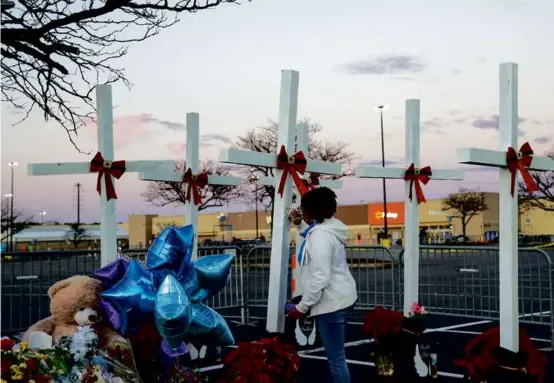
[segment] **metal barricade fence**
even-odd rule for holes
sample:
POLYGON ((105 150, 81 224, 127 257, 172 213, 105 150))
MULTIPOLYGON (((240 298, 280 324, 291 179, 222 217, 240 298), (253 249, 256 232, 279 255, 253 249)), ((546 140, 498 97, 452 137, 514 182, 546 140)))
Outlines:
MULTIPOLYGON (((88 275, 100 267, 100 252, 97 250, 51 251, 1 253, 1 292, 2 296, 1 307, 1 331, 2 335, 17 333, 25 330, 35 322, 49 315, 49 298, 46 292, 50 286, 59 281, 75 275, 88 275)), ((227 285, 220 292, 209 299, 207 304, 217 310, 239 309, 239 318, 244 319, 244 297, 242 252, 240 248, 232 246, 223 247, 200 247, 198 251, 199 257, 211 254, 224 254, 233 253, 235 257, 227 285)), ((134 249, 122 252, 124 256, 144 261, 146 256, 146 250, 134 249)))
MULTIPOLYGON (((432 313, 496 320, 499 316, 499 249, 494 247, 480 247, 420 246, 419 287, 420 302, 432 313)), ((551 257, 544 250, 532 248, 520 248, 518 266, 519 314, 521 322, 550 326, 553 344, 554 346, 554 270, 551 257)), ((404 249, 399 256, 398 279, 398 301, 403 302, 403 263, 404 249)))
MULTIPOLYGON (((379 246, 347 246, 347 259, 352 273, 356 281, 359 296, 356 308, 361 309, 367 309, 379 305, 397 308, 395 260, 391 252, 386 248, 379 246)), ((271 246, 260 246, 251 249, 247 254, 244 260, 246 269, 245 300, 247 321, 251 319, 265 319, 268 297, 270 272, 269 271, 271 246)), ((291 296, 291 288, 292 270, 289 263, 287 278, 287 296, 291 296)), ((293 256, 295 249, 291 247, 289 256, 293 256)))

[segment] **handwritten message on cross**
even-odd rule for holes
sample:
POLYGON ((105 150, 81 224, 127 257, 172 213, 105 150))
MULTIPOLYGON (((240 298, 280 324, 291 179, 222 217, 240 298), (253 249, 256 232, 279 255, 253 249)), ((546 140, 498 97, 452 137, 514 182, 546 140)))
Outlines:
POLYGON ((168 170, 174 167, 174 161, 170 160, 158 161, 114 161, 113 118, 112 95, 111 85, 98 85, 96 89, 97 114, 98 151, 90 162, 42 163, 28 164, 27 174, 34 176, 67 175, 97 173, 97 190, 100 195, 100 222, 101 244, 101 265, 105 266, 115 260, 117 256, 117 241, 116 232, 117 226, 115 201, 117 198, 114 179, 118 179, 127 173, 146 171, 168 170))
POLYGON ((499 88, 499 139, 498 150, 489 150, 474 148, 461 148, 457 149, 458 163, 495 167, 499 168, 499 251, 500 307, 500 346, 514 352, 519 352, 518 261, 518 201, 517 172, 521 175, 528 191, 536 191, 537 187, 528 170, 543 171, 554 171, 554 160, 547 157, 536 156, 528 142, 518 148, 518 65, 513 63, 505 63, 500 65, 499 88))
POLYGON ((292 192, 291 177, 295 182, 297 188, 305 188, 300 176, 307 171, 322 174, 341 175, 341 164, 309 159, 303 152, 292 153, 294 149, 297 120, 299 72, 291 70, 286 70, 281 73, 281 89, 279 113, 278 148, 278 153, 273 154, 242 150, 232 148, 221 150, 219 158, 220 162, 272 168, 276 169, 272 243, 270 267, 268 305, 267 318, 267 331, 272 332, 283 332, 285 319, 284 310, 287 288, 287 277, 290 243, 290 223, 287 216, 292 200, 292 192))
POLYGON ((365 178, 377 178, 400 179, 405 180, 405 223, 404 272, 404 299, 403 308, 405 316, 409 314, 412 303, 418 302, 419 280, 419 204, 426 202, 422 186, 433 180, 461 180, 465 177, 463 171, 451 170, 440 170, 428 166, 420 167, 420 100, 407 100, 405 115, 405 159, 407 167, 402 168, 384 167, 358 166, 355 171, 356 177, 365 178))
POLYGON ((186 169, 182 171, 178 170, 167 171, 154 171, 142 172, 138 175, 140 180, 149 181, 158 181, 181 182, 187 185, 187 189, 185 209, 185 223, 194 225, 195 231, 195 241, 192 256, 193 260, 197 259, 198 253, 198 208, 201 203, 200 190, 210 185, 222 185, 237 186, 241 183, 238 177, 209 175, 205 172, 200 172, 199 145, 200 147, 199 113, 188 113, 186 116, 186 169))
MULTIPOLYGON (((301 231, 308 227, 303 223, 297 227, 295 234, 295 243, 296 249, 292 264, 292 276, 291 285, 292 297, 296 297, 301 295, 300 272, 299 263, 297 259, 301 246, 304 241, 301 231)), ((338 180, 320 180, 318 174, 314 173, 307 173, 303 176, 302 181, 308 190, 317 187, 322 186, 334 189, 340 189, 342 186, 342 181, 338 180)), ((296 151, 301 151, 304 153, 309 153, 308 149, 309 137, 309 126, 306 124, 298 124, 296 134, 296 151)), ((275 185, 275 177, 260 177, 259 184, 271 186, 275 185)), ((293 183, 294 193, 298 201, 301 196, 293 183)))

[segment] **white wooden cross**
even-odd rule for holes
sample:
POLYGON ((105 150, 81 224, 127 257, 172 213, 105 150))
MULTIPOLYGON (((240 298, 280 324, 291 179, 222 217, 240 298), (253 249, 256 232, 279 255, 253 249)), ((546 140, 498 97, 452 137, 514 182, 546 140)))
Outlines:
MULTIPOLYGON (((300 248, 304 240, 301 234, 306 227, 307 226, 303 223, 296 228, 295 241, 296 250, 294 256, 296 258, 292 268, 292 296, 293 298, 301 295, 300 272, 299 264, 297 258, 299 254, 300 248)), ((297 124, 296 141, 296 151, 301 151, 305 153, 309 153, 309 126, 306 124, 297 124)), ((340 189, 342 186, 342 181, 338 180, 320 180, 318 185, 334 189, 340 189)), ((264 185, 271 186, 275 185, 275 181, 274 177, 260 177, 259 184, 264 185)), ((294 194, 297 194, 297 201, 300 197, 297 190, 295 190, 294 194)), ((304 179, 309 180, 308 174, 304 174, 304 179)), ((293 189, 297 188, 293 183, 293 189)))
POLYGON ((423 200, 418 201, 417 190, 419 182, 426 184, 428 180, 461 180, 465 177, 463 171, 449 170, 436 170, 428 167, 420 168, 420 100, 406 100, 405 129, 405 159, 407 167, 399 168, 358 166, 355 171, 356 177, 365 178, 405 179, 405 212, 406 222, 405 227, 404 268, 404 300, 403 309, 405 316, 409 314, 412 304, 418 301, 419 273, 419 203, 425 201, 422 193, 423 200), (411 175, 422 177, 419 181, 406 180, 406 174, 409 169, 414 170, 411 175))
MULTIPOLYGON (((119 168, 119 177, 121 173, 122 161, 114 161, 113 119, 112 96, 111 85, 97 85, 96 90, 98 146, 98 153, 94 159, 104 159, 96 165, 101 169, 96 177, 103 177, 99 183, 101 191, 100 202, 101 261, 101 265, 104 266, 116 260, 118 251, 116 231, 117 227, 115 197, 108 200, 107 183, 114 184, 114 177, 107 173, 113 168, 119 168)), ((66 163, 46 163, 28 164, 28 174, 33 176, 91 174, 91 162, 68 162, 66 163)), ((174 168, 174 161, 166 160, 164 161, 124 161, 124 173, 169 169, 174 168)))
MULTIPOLYGON (((199 113, 188 113, 186 116, 186 133, 187 137, 186 146, 186 165, 187 169, 167 171, 157 171, 141 172, 139 175, 139 180, 152 181, 184 182, 184 174, 186 170, 190 168, 193 176, 197 176, 200 170, 199 149, 200 144, 199 131, 199 113)), ((194 225, 195 231, 195 238, 192 256, 193 260, 197 259, 198 239, 198 207, 191 195, 191 200, 185 203, 185 223, 194 225)), ((227 176, 207 175, 207 183, 210 185, 240 185, 240 179, 236 177, 227 176)), ((197 185, 191 185, 191 188, 197 188, 197 185)))
MULTIPOLYGON (((278 168, 277 154, 264 153, 231 148, 222 150, 219 158, 220 162, 272 168, 276 168, 273 224, 267 319, 267 331, 283 333, 285 321, 284 305, 286 301, 287 285, 287 277, 290 243, 290 223, 286 213, 292 201, 292 187, 291 176, 286 176, 282 196, 279 192, 279 186, 285 170, 278 168)), ((289 158, 288 166, 292 166, 294 162, 293 150, 294 150, 297 119, 299 72, 291 70, 281 72, 281 87, 279 115, 278 148, 284 147, 289 158)), ((341 175, 342 171, 340 163, 332 163, 306 158, 306 171, 322 174, 341 175)))
POLYGON ((516 158, 510 162, 516 165, 520 160, 525 173, 525 168, 537 171, 554 171, 554 160, 547 157, 536 156, 527 151, 531 148, 525 143, 521 150, 517 148, 518 141, 518 65, 513 63, 504 63, 500 65, 499 86, 499 139, 498 150, 489 150, 473 148, 458 148, 457 153, 459 163, 496 167, 499 167, 499 243, 500 315, 500 346, 514 352, 519 352, 518 263, 518 190, 516 183, 511 194, 512 182, 517 183, 508 166, 508 151, 516 158), (531 164, 522 163, 533 159, 531 164))

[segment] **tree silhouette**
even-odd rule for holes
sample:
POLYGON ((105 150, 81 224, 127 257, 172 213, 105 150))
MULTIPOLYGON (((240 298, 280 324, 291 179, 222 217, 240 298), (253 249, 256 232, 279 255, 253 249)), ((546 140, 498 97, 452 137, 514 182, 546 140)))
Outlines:
POLYGON ((452 211, 452 218, 457 218, 461 220, 463 238, 466 239, 466 228, 471 219, 477 214, 483 211, 487 210, 484 193, 476 190, 464 189, 460 189, 458 192, 452 193, 447 196, 442 203, 442 211, 452 211))
POLYGON ((32 216, 27 216, 22 212, 14 208, 13 214, 10 214, 10 202, 8 198, 2 198, 1 205, 1 241, 6 240, 9 236, 11 231, 12 235, 22 231, 27 228, 33 225, 32 216))
MULTIPOLYGON (((178 206, 186 203, 187 189, 188 185, 181 182, 157 181, 152 181, 148 183, 147 190, 141 195, 146 201, 160 207, 171 205, 178 206)), ((210 185, 199 190, 202 202, 198 207, 199 211, 214 207, 220 207, 229 202, 233 202, 242 197, 242 187, 229 185, 210 185)), ((214 163, 213 161, 207 161, 202 163, 200 168, 209 175, 213 175, 226 176, 230 175, 229 167, 224 165, 214 163)), ((181 171, 187 168, 185 162, 183 161, 176 164, 177 170, 181 171)))
MULTIPOLYGON (((311 122, 309 119, 300 120, 298 124, 307 124, 309 132, 309 158, 314 159, 332 162, 339 163, 343 166, 343 174, 339 176, 320 175, 320 179, 338 179, 345 176, 353 175, 352 163, 354 159, 354 154, 348 150, 348 144, 342 141, 334 142, 321 141, 316 138, 317 134, 323 130, 319 124, 311 122)), ((278 131, 278 123, 270 119, 265 125, 253 129, 243 136, 238 137, 236 145, 238 148, 265 153, 277 153, 278 131)), ((255 189, 245 193, 246 198, 248 202, 255 201, 256 195, 259 202, 263 203, 267 209, 273 209, 274 194, 275 186, 255 184, 255 189)), ((259 166, 252 166, 250 169, 242 168, 246 179, 263 176, 275 177, 275 169, 259 166)))
MULTIPOLYGON (((554 212, 554 170, 550 171, 544 172, 530 172, 539 189, 539 192, 531 193, 527 192, 526 186, 523 182, 519 182, 518 189, 519 198, 521 202, 520 206, 527 209, 536 208, 546 211, 554 212)), ((553 152, 545 154, 554 160, 554 150, 553 152)))
POLYGON ((126 55, 130 44, 146 40, 178 22, 178 15, 182 12, 195 12, 215 7, 223 3, 234 3, 238 0, 91 0, 85 1, 63 0, 19 0, 8 6, 2 6, 1 19, 1 37, 2 101, 22 112, 22 122, 35 108, 41 110, 45 118, 54 120, 64 127, 74 147, 73 134, 78 128, 89 121, 95 108, 92 97, 93 90, 97 84, 122 82, 128 87, 132 85, 125 75, 123 69, 113 66, 116 60, 126 55))

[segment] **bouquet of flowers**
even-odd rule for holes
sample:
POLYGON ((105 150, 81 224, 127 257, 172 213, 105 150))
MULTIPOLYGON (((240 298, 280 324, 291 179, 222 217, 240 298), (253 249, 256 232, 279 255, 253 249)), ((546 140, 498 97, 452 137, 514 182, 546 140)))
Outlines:
POLYGON ((3 383, 21 382, 50 383, 56 378, 68 375, 71 369, 71 356, 68 350, 58 347, 46 350, 33 350, 29 348, 27 343, 24 342, 17 344, 12 340, 8 338, 2 338, 0 346, 1 350, 1 360, 0 375, 3 383))
POLYGON ((278 338, 265 338, 258 341, 247 343, 240 343, 237 348, 230 353, 224 360, 224 366, 222 378, 218 381, 221 383, 233 381, 248 383, 287 383, 294 382, 298 373, 300 366, 300 358, 297 354, 293 346, 282 343, 278 338))
POLYGON ((545 381, 545 375, 547 359, 545 355, 536 349, 524 329, 520 329, 519 336, 520 351, 516 353, 506 350, 500 347, 500 328, 497 327, 477 336, 468 343, 465 348, 465 357, 457 360, 454 363, 461 367, 465 368, 468 376, 472 380, 478 382, 486 381, 493 382, 510 380, 514 381, 514 376, 518 375, 523 377, 519 381, 525 381, 541 383, 545 381))
POLYGON ((425 324, 422 317, 423 315, 427 314, 425 308, 419 302, 414 302, 411 307, 408 317, 403 317, 403 330, 413 334, 418 335, 424 332, 425 328, 425 324))
POLYGON ((370 311, 365 315, 362 330, 364 335, 374 339, 377 344, 385 344, 390 343, 392 338, 402 330, 403 317, 402 313, 393 310, 385 309, 381 306, 377 306, 376 308, 370 311))
POLYGON ((97 335, 91 326, 84 326, 79 328, 73 336, 63 337, 53 347, 38 349, 31 349, 25 341, 17 344, 12 340, 7 338, 2 339, 2 349, 1 354, 2 360, 1 373, 2 383, 21 382, 28 382, 43 383, 50 382, 63 383, 76 382, 93 383, 113 383, 140 382, 139 378, 132 367, 133 363, 132 352, 124 350, 120 345, 108 344, 100 349, 97 335))

